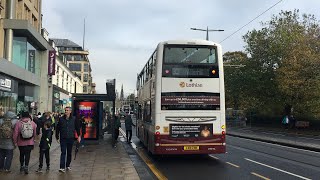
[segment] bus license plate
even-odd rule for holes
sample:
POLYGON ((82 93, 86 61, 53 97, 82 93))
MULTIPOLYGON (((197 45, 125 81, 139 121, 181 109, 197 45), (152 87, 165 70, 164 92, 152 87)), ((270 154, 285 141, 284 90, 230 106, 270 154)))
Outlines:
POLYGON ((199 146, 184 146, 184 150, 199 150, 199 146))

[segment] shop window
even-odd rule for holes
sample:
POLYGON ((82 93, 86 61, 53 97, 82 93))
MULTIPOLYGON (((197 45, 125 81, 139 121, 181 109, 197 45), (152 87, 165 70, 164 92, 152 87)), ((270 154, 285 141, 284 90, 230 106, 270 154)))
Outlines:
POLYGON ((10 110, 11 111, 15 112, 16 114, 17 112, 16 106, 17 102, 17 95, 18 94, 9 92, 1 91, 0 92, 0 114, 3 113, 5 113, 10 110))

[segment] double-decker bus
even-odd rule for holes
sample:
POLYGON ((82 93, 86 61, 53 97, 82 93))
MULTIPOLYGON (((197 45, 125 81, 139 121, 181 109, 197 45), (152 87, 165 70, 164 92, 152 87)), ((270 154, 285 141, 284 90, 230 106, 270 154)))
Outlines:
POLYGON ((226 149, 225 136, 226 132, 225 119, 225 102, 224 79, 222 53, 221 46, 213 42, 202 40, 173 40, 159 43, 157 47, 137 77, 137 97, 138 101, 137 126, 137 136, 150 152, 154 154, 206 154, 225 153, 226 149))

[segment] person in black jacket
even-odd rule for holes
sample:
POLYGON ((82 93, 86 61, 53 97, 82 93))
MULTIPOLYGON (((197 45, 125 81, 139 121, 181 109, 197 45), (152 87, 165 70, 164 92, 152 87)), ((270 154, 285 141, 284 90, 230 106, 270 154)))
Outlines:
POLYGON ((42 134, 39 146, 40 153, 39 160, 39 167, 37 171, 36 172, 40 173, 42 172, 43 162, 43 157, 45 154, 47 169, 46 167, 46 171, 49 171, 50 169, 50 156, 49 154, 52 141, 52 139, 53 131, 51 127, 52 125, 51 120, 50 122, 49 120, 45 122, 43 126, 42 134))
POLYGON ((71 116, 71 111, 72 111, 70 107, 66 107, 65 110, 65 115, 59 119, 59 121, 56 127, 56 138, 59 144, 60 141, 61 152, 60 161, 60 167, 59 172, 63 173, 67 170, 71 170, 70 164, 71 164, 72 149, 75 137, 75 132, 74 134, 75 130, 78 136, 78 142, 80 143, 81 139, 80 132, 80 124, 78 120, 73 116, 71 116))
POLYGON ((52 121, 50 114, 50 112, 45 112, 47 113, 44 113, 42 117, 37 120, 37 127, 36 131, 37 135, 39 135, 44 132, 44 123, 48 121, 50 121, 52 126, 52 121), (41 133, 40 131, 41 129, 41 133))

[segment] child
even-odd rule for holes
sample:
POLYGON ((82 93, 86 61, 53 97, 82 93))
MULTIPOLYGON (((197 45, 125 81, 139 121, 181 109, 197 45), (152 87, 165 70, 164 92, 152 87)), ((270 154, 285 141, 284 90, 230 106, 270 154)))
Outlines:
POLYGON ((44 130, 42 131, 43 133, 41 138, 39 147, 40 147, 39 165, 39 167, 37 171, 36 172, 40 173, 42 172, 43 162, 43 157, 45 154, 46 162, 47 166, 46 171, 49 171, 50 169, 50 158, 49 154, 52 141, 52 136, 53 132, 51 126, 51 121, 46 121, 43 126, 44 130))

